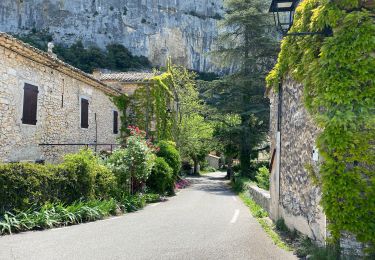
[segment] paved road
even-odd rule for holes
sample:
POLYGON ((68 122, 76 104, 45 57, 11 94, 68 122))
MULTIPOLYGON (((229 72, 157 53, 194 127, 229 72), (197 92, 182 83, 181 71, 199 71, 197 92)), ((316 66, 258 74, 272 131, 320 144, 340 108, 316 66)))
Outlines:
POLYGON ((140 211, 122 216, 100 221, 44 231, 29 232, 8 236, 0 237, 0 259, 125 259, 228 259, 232 260, 243 259, 297 259, 289 252, 283 251, 274 245, 258 223, 250 214, 247 208, 230 190, 222 179, 224 173, 212 173, 204 177, 192 179, 193 185, 179 193, 165 202, 151 205, 140 211))

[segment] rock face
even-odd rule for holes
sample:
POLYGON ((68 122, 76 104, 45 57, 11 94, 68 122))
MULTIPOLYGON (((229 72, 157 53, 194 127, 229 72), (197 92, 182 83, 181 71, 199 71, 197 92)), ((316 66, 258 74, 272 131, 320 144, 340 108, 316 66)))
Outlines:
POLYGON ((200 71, 218 71, 209 59, 207 53, 212 49, 218 33, 217 22, 223 15, 223 0, 0 0, 0 31, 15 33, 27 32, 33 29, 49 31, 54 37, 54 41, 70 44, 80 39, 87 46, 94 44, 103 47, 110 43, 120 43, 124 45, 136 55, 143 55, 149 58, 154 65, 164 65, 167 57, 171 56, 173 61, 192 69, 200 71))

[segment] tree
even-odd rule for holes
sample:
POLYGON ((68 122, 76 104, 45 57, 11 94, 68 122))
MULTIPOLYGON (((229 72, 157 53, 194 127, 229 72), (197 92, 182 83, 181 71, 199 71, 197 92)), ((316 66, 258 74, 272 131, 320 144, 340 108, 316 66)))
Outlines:
POLYGON ((173 135, 182 157, 191 159, 194 163, 194 173, 198 175, 198 166, 200 162, 204 160, 206 156, 213 146, 213 140, 212 136, 213 132, 213 124, 205 119, 204 115, 207 108, 199 97, 199 93, 196 84, 196 73, 190 71, 183 67, 169 64, 168 67, 168 71, 171 75, 170 88, 174 96, 176 107, 176 118, 173 135))
POLYGON ((241 120, 240 129, 240 150, 241 172, 254 178, 250 170, 250 158, 252 150, 265 134, 267 128, 269 109, 269 101, 264 97, 265 85, 264 79, 268 71, 271 69, 275 59, 277 48, 277 43, 270 32, 270 28, 272 28, 272 21, 267 11, 268 3, 261 0, 225 0, 226 13, 221 25, 224 29, 219 38, 219 48, 211 54, 219 58, 223 65, 232 67, 235 72, 230 75, 206 85, 203 94, 208 104, 214 106, 223 113, 238 114, 241 120))
POLYGON ((233 172, 232 167, 233 163, 233 159, 237 157, 239 152, 241 140, 241 127, 240 125, 241 121, 238 115, 234 114, 227 114, 218 119, 217 118, 217 122, 215 126, 213 135, 220 147, 219 149, 223 151, 225 157, 228 164, 227 170, 227 174, 226 178, 229 179, 233 176, 233 172))
POLYGON ((188 115, 184 115, 181 121, 179 140, 180 142, 180 150, 182 155, 191 159, 194 163, 194 174, 198 174, 199 170, 198 166, 200 162, 204 160, 206 156, 210 151, 212 147, 212 143, 213 127, 212 123, 208 122, 201 116, 197 114, 192 114, 188 115))

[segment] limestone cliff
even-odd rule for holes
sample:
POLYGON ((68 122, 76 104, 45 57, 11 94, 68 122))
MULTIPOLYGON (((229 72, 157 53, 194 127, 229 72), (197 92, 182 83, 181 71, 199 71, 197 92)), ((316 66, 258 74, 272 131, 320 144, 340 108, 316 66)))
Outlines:
POLYGON ((80 38, 86 46, 93 44, 103 47, 109 43, 120 43, 124 45, 136 55, 143 55, 147 57, 156 65, 163 65, 169 55, 173 61, 199 71, 216 71, 206 54, 212 49, 218 32, 217 23, 223 14, 223 0, 0 0, 0 31, 16 33, 26 32, 33 29, 40 30, 48 30, 54 37, 54 41, 71 44, 80 38))

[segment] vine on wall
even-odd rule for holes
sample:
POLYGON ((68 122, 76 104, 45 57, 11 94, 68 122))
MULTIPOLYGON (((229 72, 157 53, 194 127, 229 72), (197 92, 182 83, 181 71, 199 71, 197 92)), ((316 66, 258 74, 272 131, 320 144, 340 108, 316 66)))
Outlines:
POLYGON ((121 132, 123 136, 128 136, 128 125, 135 125, 148 132, 148 136, 160 140, 172 140, 172 127, 174 127, 175 116, 174 105, 174 97, 170 89, 172 82, 171 78, 172 76, 168 71, 160 75, 154 77, 147 83, 137 89, 132 96, 129 97, 125 94, 118 97, 111 98, 122 113, 121 122, 121 132))
POLYGON ((295 15, 295 20, 290 32, 320 31, 327 27, 331 27, 333 31, 333 37, 324 37, 319 35, 300 37, 285 37, 282 42, 278 62, 267 78, 268 86, 276 88, 283 78, 288 74, 304 85, 304 102, 307 109, 322 130, 317 142, 323 160, 320 169, 320 183, 322 191, 322 205, 329 221, 329 227, 333 239, 338 240, 342 231, 348 231, 356 235, 358 240, 367 243, 374 249, 375 243, 375 107, 375 35, 374 10, 369 1, 349 0, 303 0, 297 9, 295 15))

